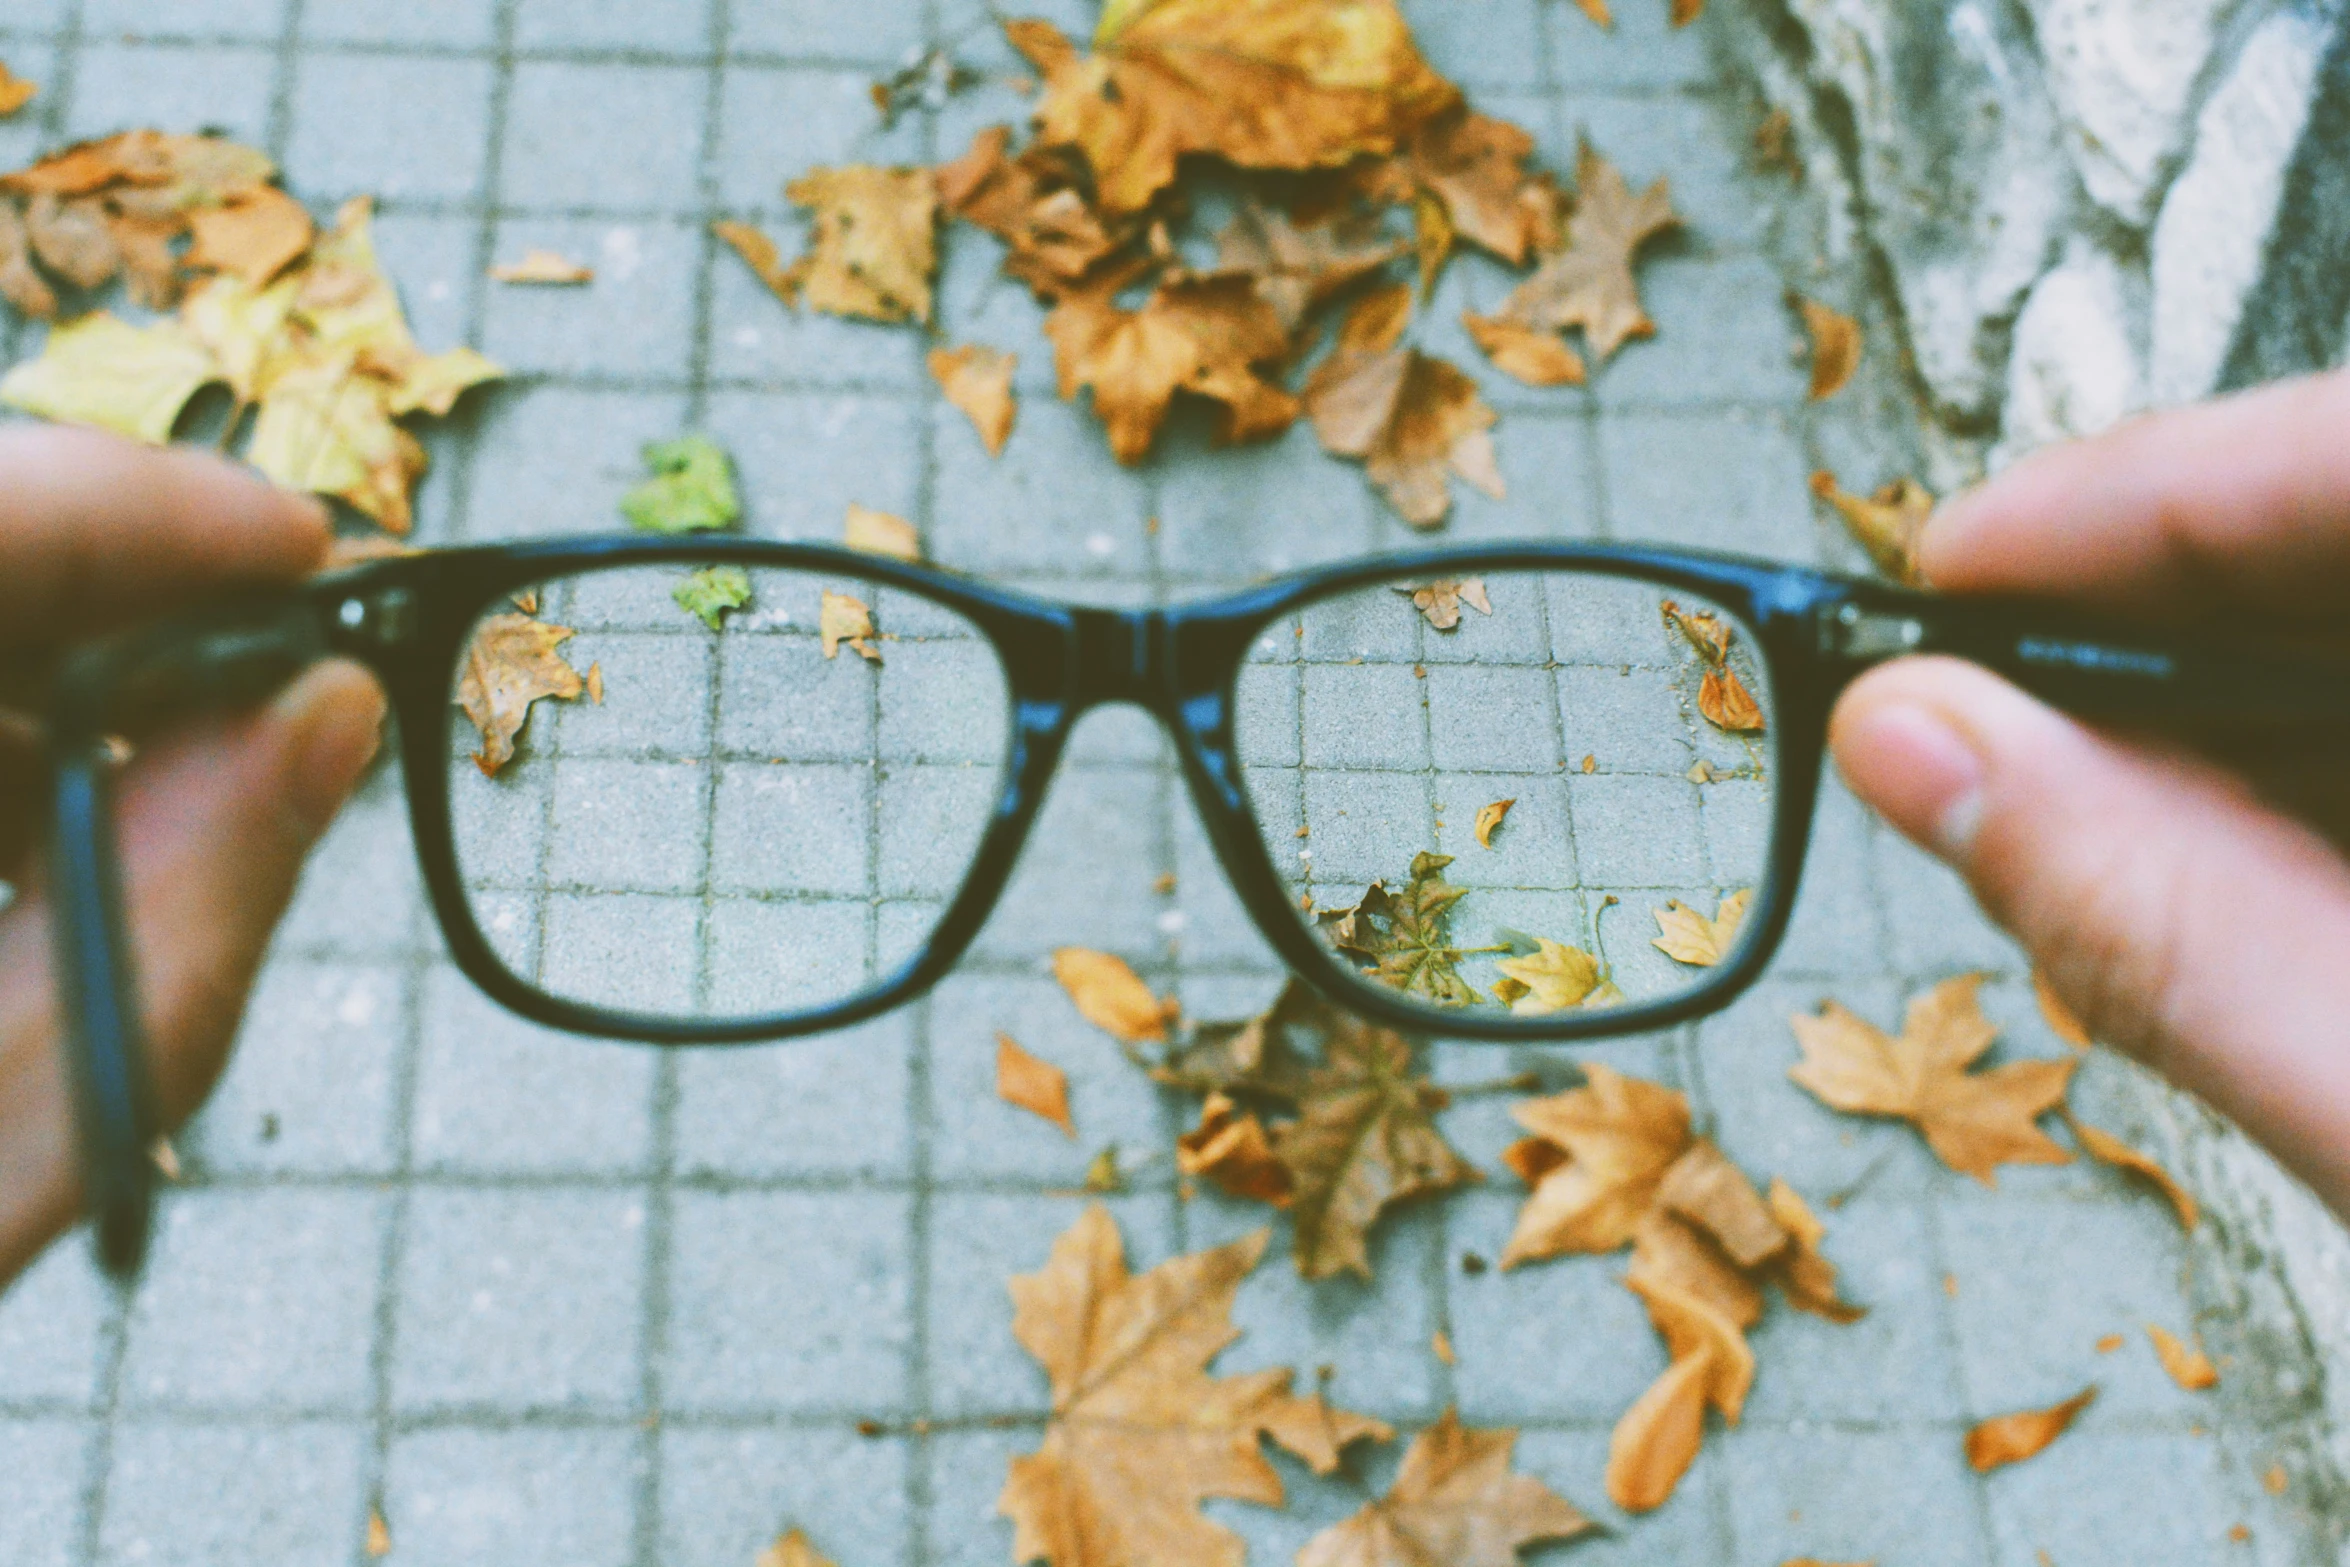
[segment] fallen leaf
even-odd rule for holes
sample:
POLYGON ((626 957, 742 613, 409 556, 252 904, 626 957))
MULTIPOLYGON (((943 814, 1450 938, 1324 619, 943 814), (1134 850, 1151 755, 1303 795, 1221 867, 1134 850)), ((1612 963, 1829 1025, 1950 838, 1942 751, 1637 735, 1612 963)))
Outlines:
POLYGON ((1578 6, 1588 18, 1603 28, 1612 30, 1612 14, 1608 0, 1575 0, 1578 6))
POLYGON ((6 118, 19 112, 38 95, 40 88, 34 83, 12 73, 4 62, 0 62, 0 118, 6 118))
POLYGON ((2176 1181, 2160 1163, 2115 1136, 2079 1120, 2068 1110, 2064 1113, 2069 1126, 2084 1150, 2098 1161, 2136 1176, 2151 1184, 2171 1204, 2183 1229, 2192 1230, 2199 1224, 2200 1212, 2198 1201, 2176 1181))
POLYGON ((596 274, 593 268, 573 261, 557 252, 539 248, 527 249, 521 260, 492 266, 490 273, 491 279, 506 284, 523 285, 572 286, 593 283, 596 274))
POLYGON ((1528 385, 1543 387, 1585 384, 1588 370, 1581 356, 1556 333, 1500 317, 1488 317, 1465 311, 1460 319, 1464 328, 1497 369, 1528 385))
POLYGON ((234 274, 255 287, 263 287, 310 249, 316 232, 309 214, 298 201, 275 187, 261 187, 226 205, 195 209, 186 215, 193 242, 183 261, 190 268, 234 274))
POLYGON ((1707 1308, 1741 1330, 1760 1322, 1765 1306, 1765 1293, 1757 1280, 1739 1267, 1716 1241, 1695 1222, 1658 1207, 1643 1217, 1633 1240, 1631 1265, 1623 1280, 1629 1286, 1669 1290, 1703 1303, 1707 1308))
POLYGON ((1497 959, 1495 966, 1501 976, 1523 988, 1506 997, 1514 1015, 1539 1016, 1577 1007, 1593 1007, 1620 1004, 1623 998, 1594 954, 1538 936, 1534 955, 1497 959))
POLYGON ((1241 1567, 1245 1553, 1239 1537, 1197 1511, 1208 1496, 1278 1506, 1284 1497, 1281 1480, 1260 1449, 1261 1434, 1378 1435, 1384 1427, 1290 1394, 1286 1368, 1215 1378, 1204 1368, 1240 1335, 1228 1320, 1235 1290, 1261 1257, 1269 1238, 1263 1230, 1224 1246, 1172 1259, 1138 1277, 1129 1273, 1116 1223, 1100 1205, 1091 1205, 1057 1241, 1043 1270, 1011 1279, 1015 1337, 1046 1371, 1051 1389, 1051 1419, 1039 1450, 1013 1459, 996 1510, 1015 1523, 1014 1561, 1044 1560, 1051 1567, 1241 1567))
POLYGON ((825 590, 821 597, 819 631, 824 658, 833 660, 844 643, 869 662, 879 664, 882 658, 870 639, 876 634, 869 607, 856 597, 825 590))
POLYGON ((122 255, 114 241, 103 202, 94 197, 67 199, 44 193, 35 195, 26 206, 26 223, 35 256, 52 271, 77 288, 92 291, 112 279, 122 267, 122 255))
POLYGON ((2282 1496, 2289 1487, 2289 1477, 2282 1465, 2272 1465, 2262 1476, 2263 1489, 2272 1496, 2282 1496))
POLYGON ((1517 802, 1514 797, 1489 803, 1478 811, 1474 824, 1475 835, 1480 846, 1490 850, 1493 835, 1503 823, 1510 810, 1517 802))
POLYGON ((1811 342, 1811 375, 1810 400, 1819 401, 1833 396, 1847 384, 1858 367, 1863 349, 1863 333, 1855 319, 1807 297, 1793 296, 1811 342))
POLYGON ((197 283, 181 302, 180 323, 211 350, 220 364, 221 375, 240 404, 255 403, 262 394, 264 373, 274 374, 283 368, 298 328, 289 326, 300 286, 298 278, 286 277, 261 290, 234 276, 219 276, 197 283))
POLYGON ((371 1506, 369 1510, 365 1546, 366 1552, 371 1559, 379 1559, 389 1554, 393 1543, 388 1525, 379 1508, 371 1506))
POLYGON ((1001 1100, 1058 1125, 1072 1140, 1078 1135, 1069 1111, 1067 1079, 1064 1071, 1022 1049, 1008 1034, 997 1033, 996 1092, 1001 1100))
POLYGON ((791 270, 784 262, 779 248, 771 238, 754 226, 734 220, 712 222, 711 232, 734 251, 768 288, 788 303, 794 300, 796 287, 791 270))
POLYGON ((1089 1162, 1080 1189, 1088 1194, 1113 1195, 1125 1191, 1125 1181, 1120 1169, 1117 1145, 1113 1143, 1104 1147, 1089 1162))
POLYGON ((1918 586, 1920 582, 1916 560, 1917 543, 1937 504, 1935 496, 1915 480, 1905 477, 1889 482, 1867 498, 1843 492, 1832 473, 1822 470, 1814 473, 1810 482, 1813 493, 1833 507, 1882 573, 1899 582, 1918 586))
POLYGON ((1670 628, 1678 632, 1709 668, 1718 668, 1724 665, 1734 637, 1733 628, 1718 615, 1708 610, 1688 611, 1669 598, 1660 604, 1660 616, 1670 628))
POLYGON ((1185 1176, 1204 1176, 1230 1195, 1286 1208, 1293 1190, 1288 1170, 1275 1153, 1265 1127, 1255 1113, 1240 1109, 1228 1095, 1213 1091, 1203 1102, 1199 1126, 1178 1138, 1176 1160, 1178 1171, 1185 1176))
POLYGON ((1431 1341, 1431 1350, 1439 1361, 1448 1367, 1457 1365, 1457 1355, 1449 1335, 1440 1328, 1433 1335, 1431 1341))
POLYGON ((1111 450, 1120 463, 1135 464, 1147 455, 1178 391, 1219 404, 1216 438, 1222 444, 1266 439, 1287 430, 1298 415, 1298 400, 1260 371, 1286 354, 1290 341, 1276 313, 1246 278, 1222 277, 1162 283, 1139 311, 1122 310, 1114 301, 1123 277, 1115 275, 1066 296, 1044 324, 1054 344, 1059 391, 1065 401, 1091 386, 1095 411, 1107 428, 1111 450))
POLYGON ((1596 1526, 1535 1477, 1510 1472, 1516 1430, 1464 1428, 1448 1407, 1441 1418, 1412 1441, 1388 1494, 1363 1506, 1354 1516, 1310 1538, 1295 1560, 1303 1567, 1515 1567, 1518 1551, 1531 1544, 1580 1536, 1596 1526))
POLYGON ((1670 1167, 1656 1189, 1656 1207, 1687 1220, 1719 1245, 1730 1261, 1741 1270, 1758 1269, 1783 1252, 1790 1238, 1752 1182, 1708 1139, 1696 1139, 1670 1167))
POLYGON ((1718 728, 1735 733, 1760 733, 1766 728, 1766 720, 1759 704, 1733 670, 1723 666, 1706 670, 1701 680, 1698 703, 1701 714, 1718 728))
POLYGON ((1451 509, 1448 471, 1499 501, 1507 496, 1490 432, 1498 417, 1482 399, 1473 380, 1450 364, 1398 343, 1409 309, 1409 293, 1399 287, 1367 295, 1350 315, 1337 349, 1309 376, 1302 398, 1324 448, 1336 455, 1364 460, 1367 474, 1402 518, 1418 528, 1440 525, 1451 509))
POLYGON ((324 360, 348 354, 357 370, 380 383, 386 411, 395 416, 422 411, 445 416, 463 389, 504 374, 500 368, 471 349, 458 348, 439 355, 425 355, 412 335, 391 279, 382 269, 372 238, 372 200, 358 197, 341 208, 335 229, 319 238, 304 269, 290 315, 313 340, 301 346, 300 356, 324 360))
POLYGON ((48 419, 111 430, 151 444, 163 445, 188 401, 203 386, 223 377, 218 361, 206 347, 177 322, 135 327, 102 310, 51 328, 41 356, 14 366, 0 381, 0 402, 48 419))
POLYGON ((1053 953, 1053 974, 1082 1016, 1126 1044, 1164 1041, 1169 1011, 1125 961, 1109 953, 1066 946, 1053 953))
POLYGON ((1642 307, 1633 268, 1638 251, 1651 239, 1680 223, 1671 205, 1667 180, 1660 179, 1634 198, 1616 167, 1584 145, 1579 153, 1576 208, 1570 222, 1567 248, 1549 259, 1511 294, 1496 314, 1524 326, 1554 332, 1582 326, 1591 354, 1604 363, 1630 338, 1654 335, 1654 324, 1642 307))
POLYGON ((936 225, 939 195, 929 169, 851 165, 813 170, 786 186, 786 197, 813 213, 813 234, 808 252, 770 283, 783 298, 822 312, 888 322, 931 320, 932 282, 937 268, 936 225))
POLYGON ((1412 1071, 1412 1048, 1399 1034, 1357 1018, 1332 1012, 1321 1064, 1306 1073, 1298 1101, 1298 1118, 1272 1129, 1272 1147, 1289 1174, 1295 1257, 1301 1275, 1314 1280, 1350 1270, 1366 1280, 1372 1277, 1366 1237, 1377 1216, 1392 1203, 1478 1179, 1476 1171, 1457 1155, 1433 1124, 1432 1113, 1445 1102, 1442 1093, 1412 1071))
POLYGON ((1264 1012, 1237 1022, 1200 1022, 1186 1041, 1150 1069, 1155 1082, 1204 1094, 1229 1093, 1271 1098, 1292 1106, 1302 1093, 1311 1063, 1293 1041, 1293 1033, 1322 1037, 1344 1016, 1309 985, 1293 977, 1264 1012))
POLYGON ((669 534, 728 529, 740 518, 740 509, 731 460, 722 448, 705 436, 690 435, 672 441, 651 443, 642 449, 643 464, 653 476, 623 496, 619 508, 630 523, 640 530, 669 534))
POLYGON ((1354 907, 1320 912, 1316 918, 1335 950, 1350 956, 1372 977, 1391 987, 1442 1005, 1466 1005, 1480 998, 1457 972, 1462 953, 1450 940, 1449 910, 1466 892, 1444 881, 1441 872, 1452 863, 1452 857, 1421 852, 1411 862, 1408 884, 1400 894, 1390 894, 1382 882, 1373 882, 1354 907))
POLYGON ((1319 1391, 1311 1394, 1279 1399, 1262 1408, 1256 1416, 1266 1437, 1302 1461, 1317 1475, 1330 1476, 1340 1469, 1344 1449, 1359 1440, 1391 1441, 1394 1429, 1384 1422, 1330 1405, 1319 1391))
POLYGON ((909 561, 921 559, 919 536, 913 524, 902 518, 851 502, 847 507, 843 542, 850 548, 909 561))
POLYGON ((2239 1522, 2229 1526, 2228 1537, 2231 1543, 2243 1544, 2250 1541, 2252 1534, 2248 1525, 2239 1522))
POLYGON ((1720 900, 1715 915, 1710 919, 1678 900, 1671 900, 1666 908, 1653 911, 1661 932, 1650 944, 1678 962, 1693 966, 1710 967, 1718 964, 1734 946, 1751 897, 1751 889, 1734 892, 1720 900))
POLYGON ((0 200, 0 296, 28 316, 43 320, 53 317, 58 308, 57 296, 34 263, 31 251, 30 237, 21 207, 11 201, 0 200))
POLYGON ((1010 130, 1000 125, 980 131, 965 154, 935 170, 935 182, 942 210, 1001 238, 1009 248, 1003 270, 1044 299, 1054 299, 1131 245, 1141 225, 1135 217, 1106 217, 1093 205, 1091 179, 1081 155, 1064 148, 1031 145, 1016 158, 1009 156, 1010 130))
POLYGON ((1526 1201, 1501 1260, 1503 1267, 1565 1253, 1606 1253, 1631 1243, 1666 1174, 1693 1142, 1687 1099, 1679 1092, 1626 1075, 1596 1061, 1584 1063, 1585 1085, 1556 1095, 1523 1101, 1512 1109, 1518 1123, 1567 1157, 1543 1173, 1526 1201))
POLYGON ((1792 1306, 1839 1324, 1848 1324, 1866 1316, 1866 1309, 1846 1303, 1838 1294, 1838 1272, 1819 1249, 1826 1229, 1800 1195, 1782 1179, 1773 1177, 1766 1199, 1773 1215, 1790 1238, 1790 1246, 1775 1265, 1773 1275, 1792 1306))
POLYGON ((1450 631, 1457 628, 1461 618, 1460 609, 1464 603, 1486 616, 1492 615, 1493 611, 1483 578, 1443 579, 1420 585, 1396 587, 1393 591, 1408 597, 1433 628, 1439 631, 1450 631))
POLYGON ((1097 53, 1085 55, 1047 22, 1006 23, 1007 36, 1045 79, 1036 117, 1039 142, 1081 151, 1096 181, 1101 209, 1112 214, 1138 213, 1174 180, 1181 156, 1210 153, 1242 168, 1293 170, 1336 167, 1358 156, 1391 154, 1419 125, 1458 102, 1458 90, 1427 66, 1393 0, 1159 0, 1098 39, 1097 53))
POLYGON ((1914 1124, 1946 1165, 1991 1185, 2000 1163, 2063 1164, 2070 1156, 2035 1126, 2036 1119, 2061 1103, 2076 1062, 2022 1060, 1977 1073, 1967 1070, 1989 1049, 1997 1030, 1981 1016, 1976 994, 1982 975, 1967 975, 1944 981, 1911 1003, 1900 1038, 1890 1037, 1832 1000, 1819 1013, 1790 1019, 1805 1058, 1788 1075, 1830 1107, 1847 1112, 1899 1117, 1914 1124))
POLYGON ((2064 1043, 2083 1049, 2089 1048, 2093 1041, 2086 1028, 2056 994, 2043 972, 2035 967, 2032 977, 2035 996, 2043 1018, 2052 1032, 2064 1043))
POLYGON ((1978 1473, 2031 1458, 2048 1447, 2097 1396, 2098 1388, 2092 1385, 2076 1396, 2050 1408, 2017 1412, 1988 1419, 1974 1426, 1966 1435, 1965 1450, 1969 1463, 1978 1473))
POLYGON ((1754 1358, 1738 1324, 1698 1297, 1661 1282, 1633 1277, 1625 1281, 1643 1300, 1659 1333, 1666 1339, 1670 1360, 1667 1370, 1619 1420, 1611 1439, 1606 1485, 1611 1499, 1629 1512, 1651 1511, 1669 1498, 1695 1456, 1702 1439, 1704 1409, 1711 1404, 1733 1425, 1739 1418, 1754 1375, 1754 1358))
POLYGON ((1012 386, 1017 356, 982 345, 967 345, 956 348, 932 349, 928 356, 928 367, 950 403, 967 415, 992 457, 1000 455, 1013 430, 1018 408, 1012 386))
POLYGON ((2216 1386, 2219 1380, 2217 1369, 2199 1345, 2190 1346, 2160 1326, 2147 1324, 2146 1333, 2164 1370, 2180 1388, 2190 1391, 2202 1391, 2216 1386))
POLYGON ((740 567, 716 566, 693 571, 672 590, 673 599, 682 608, 700 618, 711 631, 721 631, 724 614, 749 604, 753 586, 747 571, 740 567))
POLYGON ((428 464, 426 454, 416 439, 396 423, 386 397, 390 383, 361 369, 350 352, 312 348, 264 366, 259 409, 245 459, 284 488, 341 498, 394 534, 407 534, 412 523, 410 494, 428 464))
POLYGON ((603 705, 605 697, 605 690, 600 661, 593 663, 584 678, 584 689, 591 702, 598 707, 603 705))
MULTIPOLYGON (((1405 178, 1441 210, 1446 247, 1454 235, 1472 242, 1514 267, 1554 241, 1559 199, 1547 180, 1529 173, 1524 166, 1535 150, 1534 137, 1516 125, 1475 112, 1462 103, 1428 121, 1415 134, 1398 161, 1405 178)), ((1423 258, 1423 292, 1444 258, 1438 253, 1432 266, 1423 258)))
POLYGON ((832 1561, 817 1551, 803 1530, 794 1527, 758 1556, 755 1567, 836 1567, 832 1561))
POLYGON ((2118 1350, 2127 1342, 2124 1335, 2116 1333, 2102 1336, 2095 1341, 2093 1348, 2099 1354, 2108 1354, 2118 1350))
POLYGON ((1219 236, 1218 275, 1245 275, 1288 333, 1296 333, 1311 312, 1343 290, 1380 269, 1401 252, 1401 244, 1382 237, 1374 225, 1341 219, 1305 228, 1252 202, 1243 206, 1219 236))
POLYGON ((493 775, 514 756, 513 742, 526 723, 532 704, 544 697, 575 701, 584 688, 580 675, 561 657, 560 645, 574 635, 573 629, 515 614, 502 614, 482 620, 469 643, 456 699, 481 736, 481 749, 473 758, 485 776, 493 775))

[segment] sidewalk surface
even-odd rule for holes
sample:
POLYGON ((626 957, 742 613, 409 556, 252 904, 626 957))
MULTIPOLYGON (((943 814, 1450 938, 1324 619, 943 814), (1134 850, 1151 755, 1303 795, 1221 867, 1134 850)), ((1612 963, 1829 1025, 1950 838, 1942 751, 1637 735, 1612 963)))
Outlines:
MULTIPOLYGON (((1056 944, 1114 949, 1209 1018, 1259 1002, 1276 970, 1223 884, 1155 731, 1136 714, 1091 717, 1011 888, 973 958, 927 1002, 840 1036, 776 1048, 672 1055, 545 1034, 497 1011, 451 969, 421 904, 400 791, 379 775, 318 855, 261 985, 234 1069, 194 1130, 142 1289, 118 1303, 68 1244, 0 1302, 0 1564, 364 1567, 370 1506, 391 1523, 393 1567, 738 1567, 792 1523, 846 1567, 1007 1561, 1010 1527, 992 1515, 1006 1457, 1035 1443, 1045 1385, 1010 1335, 1006 1277, 1039 1266, 1094 1149, 1163 1149, 1184 1116, 1075 1016, 1045 968, 1056 944), (1080 1143, 994 1099, 996 1032, 1069 1069, 1080 1143)), ((705 230, 722 214, 798 239, 782 181, 823 162, 935 160, 1018 108, 995 86, 879 130, 867 85, 931 43, 1010 73, 976 0, 171 0, 8 0, 0 56, 46 88, 33 113, 0 127, 0 161, 127 125, 216 126, 270 149, 313 210, 374 193, 382 248, 427 347, 471 342, 518 373, 432 432, 419 538, 434 543, 611 530, 643 441, 703 429, 733 451, 755 534, 835 540, 850 501, 913 518, 933 558, 1059 596, 1142 605, 1409 542, 1409 532, 1302 428, 1269 449, 1210 452, 1203 425, 1178 422, 1152 466, 1117 469, 1092 418, 1055 400, 1037 311, 970 230, 949 241, 942 335, 1020 352, 1020 426, 998 461, 934 390, 915 335, 785 312, 705 230), (588 291, 501 289, 484 272, 541 245, 596 266, 588 291)), ((2239 1358, 2166 1208, 2099 1168, 2007 1171, 1995 1192, 1939 1168, 1906 1129, 1829 1115, 1789 1083, 1791 1013, 1831 995, 1885 1026, 1925 983, 1977 968, 2006 1053, 2056 1055, 2019 955, 1937 870, 1830 786, 1794 931, 1771 976, 1726 1016, 1592 1054, 1683 1089, 1734 1160, 1828 1200, 1828 1250, 1869 1318, 1846 1329, 1776 1310, 1754 1337, 1761 1371, 1742 1427, 1715 1434, 1676 1500, 1638 1522, 1609 1516, 1599 1484, 1610 1426, 1663 1363, 1615 1257, 1492 1272, 1517 1204, 1503 1103, 1466 1101, 1444 1125, 1491 1181, 1382 1230, 1376 1284, 1302 1285, 1276 1253, 1240 1295, 1245 1336, 1220 1365, 1335 1365, 1337 1398, 1411 1429, 1455 1403, 1468 1423, 1521 1426, 1520 1464, 1621 1530, 1540 1559, 1764 1567, 1795 1557, 1949 1567, 2331 1561, 2331 1535, 2261 1477, 2310 1439, 2321 1369, 2306 1358, 2239 1358), (1980 1416, 2052 1403, 2094 1380, 2103 1396, 2043 1458, 1982 1479, 1964 1466, 1959 1433, 1980 1416), (2202 1330, 2224 1360, 2218 1393, 2180 1392, 2146 1350, 2145 1323, 2202 1330)), ((1510 500, 1461 491, 1448 536, 1661 540, 1841 566, 1859 563, 1805 493, 1815 466, 1864 489, 1912 465, 1896 402, 1863 387, 1813 408, 1782 289, 1824 290, 1806 195, 1753 160, 1750 113, 1693 31, 1668 34, 1661 0, 1619 0, 1611 36, 1561 0, 1405 0, 1433 61, 1570 170, 1581 131, 1638 183, 1668 174, 1689 228, 1643 271, 1658 339, 1629 347, 1586 391, 1533 392, 1492 375, 1452 322, 1505 292, 1499 270, 1457 262, 1425 319, 1425 342, 1486 382, 1510 500)), ((1176 1193, 1162 1161, 1112 1204, 1139 1264, 1243 1234, 1265 1210, 1176 1193)), ((1270 1567, 1357 1501, 1290 1466, 1291 1508, 1214 1507, 1270 1567)), ((1444 1044, 1433 1065, 1454 1083, 1540 1067, 1563 1084, 1576 1053, 1444 1044)), ((2120 1068, 2092 1058, 2074 1103, 2109 1129, 2120 1068)), ((878 853, 920 856, 919 816, 884 817, 878 853)), ((1085 0, 1037 7, 1082 33, 1085 0)))

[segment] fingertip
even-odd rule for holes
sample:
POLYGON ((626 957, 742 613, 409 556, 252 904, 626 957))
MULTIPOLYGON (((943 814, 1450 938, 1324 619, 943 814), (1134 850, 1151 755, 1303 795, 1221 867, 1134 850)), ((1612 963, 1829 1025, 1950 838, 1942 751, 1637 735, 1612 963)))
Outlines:
POLYGON ((1914 842, 1947 861, 1964 867, 1981 820, 1986 766, 1975 747, 1938 698, 1936 672, 1923 660, 1906 660, 1865 675, 1840 702, 1832 718, 1830 744, 1837 770, 1856 795, 1914 842))
POLYGON ((332 659, 315 666, 277 697, 271 714, 293 730, 288 786, 290 805, 311 836, 321 832, 351 794, 380 749, 387 699, 371 672, 349 660, 332 659))

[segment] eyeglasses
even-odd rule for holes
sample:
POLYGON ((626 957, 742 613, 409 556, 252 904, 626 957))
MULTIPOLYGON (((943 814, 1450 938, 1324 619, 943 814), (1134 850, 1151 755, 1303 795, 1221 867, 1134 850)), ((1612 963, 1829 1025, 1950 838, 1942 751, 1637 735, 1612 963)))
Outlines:
POLYGON ((1644 548, 1523 543, 1426 551, 1340 564, 1175 609, 1133 612, 1050 603, 891 558, 817 544, 629 537, 449 550, 377 561, 264 600, 230 604, 78 651, 60 672, 54 705, 54 896, 91 1210, 108 1267, 135 1271, 148 1229, 152 1137, 133 960, 123 929, 107 795, 124 743, 194 712, 251 703, 325 656, 360 659, 389 693, 424 884, 454 962, 504 1007, 562 1030, 676 1045, 779 1039, 843 1026, 907 1002, 950 971, 999 898, 1077 718, 1104 702, 1141 705, 1168 727, 1205 830, 1241 903, 1284 962, 1333 999, 1382 1023, 1480 1041, 1558 1041, 1653 1029, 1720 1008, 1759 974, 1786 930, 1811 821, 1831 703, 1859 670, 1896 654, 1940 650, 1976 660, 2081 715, 2143 724, 2281 720, 2340 705, 2341 678, 2281 652, 2176 643, 2022 603, 1957 602, 1781 566, 1644 548))

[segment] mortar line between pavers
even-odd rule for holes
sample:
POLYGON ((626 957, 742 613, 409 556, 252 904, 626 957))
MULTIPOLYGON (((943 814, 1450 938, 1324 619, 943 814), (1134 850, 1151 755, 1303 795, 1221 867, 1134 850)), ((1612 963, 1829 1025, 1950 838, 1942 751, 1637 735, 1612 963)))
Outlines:
MULTIPOLYGON (((1951 1376, 1962 1428, 1978 1416, 1969 1385, 1958 1330, 1955 1307, 1947 1289, 1937 1288, 1928 1291, 1928 1309, 1933 1315, 1951 1376)), ((1941 1203, 1930 1185, 1911 1200, 1926 1234, 1930 1262, 1939 1283, 1953 1275, 1941 1216, 1941 1203)), ((1997 1538, 1987 1476, 1972 1471, 1963 1478, 1977 1527, 1977 1559, 1987 1565, 1997 1560, 1997 1538)))
POLYGON ((282 171, 286 162, 286 142, 290 133, 295 82, 299 64, 299 38, 304 16, 304 0, 282 0, 285 9, 274 51, 275 79, 272 86, 265 137, 265 150, 282 171))

